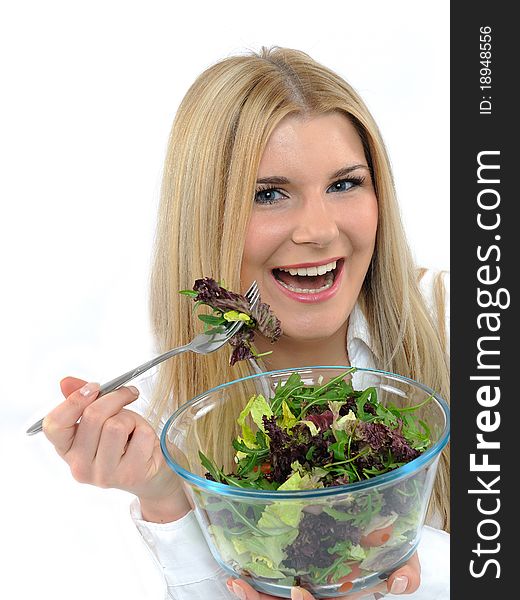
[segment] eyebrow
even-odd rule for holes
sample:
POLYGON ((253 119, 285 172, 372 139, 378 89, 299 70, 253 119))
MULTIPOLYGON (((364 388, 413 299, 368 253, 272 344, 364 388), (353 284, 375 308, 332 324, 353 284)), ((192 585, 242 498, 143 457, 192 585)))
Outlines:
MULTIPOLYGON (((337 179, 345 176, 356 170, 361 169, 369 170, 368 166, 364 164, 354 164, 356 165, 351 165, 341 168, 332 174, 329 179, 337 179)), ((291 182, 288 178, 281 176, 268 176, 261 178, 257 179, 257 184, 272 184, 281 185, 288 184, 291 182)))

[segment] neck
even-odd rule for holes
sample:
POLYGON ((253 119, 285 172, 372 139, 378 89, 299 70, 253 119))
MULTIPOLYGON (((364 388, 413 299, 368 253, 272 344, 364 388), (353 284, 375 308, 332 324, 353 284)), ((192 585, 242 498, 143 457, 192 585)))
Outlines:
POLYGON ((295 340, 284 335, 273 345, 262 336, 258 335, 254 342, 258 353, 273 351, 268 355, 260 358, 267 370, 274 370, 298 367, 322 365, 350 365, 346 345, 346 326, 328 338, 305 340, 295 340))

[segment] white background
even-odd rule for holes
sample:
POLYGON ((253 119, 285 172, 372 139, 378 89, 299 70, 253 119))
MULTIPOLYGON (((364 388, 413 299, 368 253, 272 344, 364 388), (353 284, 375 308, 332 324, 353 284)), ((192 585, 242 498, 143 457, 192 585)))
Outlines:
POLYGON ((347 79, 364 98, 380 126, 391 156, 402 213, 412 250, 419 264, 438 269, 449 269, 449 1, 426 3, 402 0, 305 2, 264 0, 261 4, 232 0, 224 2, 105 1, 20 0, 0 3, 0 173, 1 341, 2 389, 0 428, 2 544, 0 594, 4 598, 109 599, 143 600, 161 598, 161 579, 128 519, 129 494, 76 484, 43 437, 25 438, 23 430, 59 401, 59 379, 68 374, 103 382, 150 357, 152 347, 147 320, 147 287, 151 246, 163 156, 175 109, 190 84, 203 69, 223 57, 267 44, 300 48, 347 79))

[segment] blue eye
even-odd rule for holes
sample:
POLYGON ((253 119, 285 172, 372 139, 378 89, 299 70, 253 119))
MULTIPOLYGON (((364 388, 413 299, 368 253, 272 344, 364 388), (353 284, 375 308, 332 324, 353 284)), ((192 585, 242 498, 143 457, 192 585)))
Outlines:
POLYGON ((350 177, 349 179, 345 179, 337 181, 330 186, 327 190, 327 193, 346 192, 355 187, 360 186, 363 182, 365 178, 363 177, 350 177))
POLYGON ((274 188, 266 188, 268 189, 258 190, 255 195, 255 202, 259 204, 272 204, 285 197, 280 191, 274 188))

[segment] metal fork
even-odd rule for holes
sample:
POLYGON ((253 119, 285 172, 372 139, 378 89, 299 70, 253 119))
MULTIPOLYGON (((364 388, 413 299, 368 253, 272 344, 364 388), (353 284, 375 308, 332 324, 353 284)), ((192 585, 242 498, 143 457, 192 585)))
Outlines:
MULTIPOLYGON (((201 354, 209 354, 219 349, 232 337, 240 330, 244 323, 243 321, 237 321, 226 327, 225 332, 204 332, 198 335, 186 345, 175 348, 168 351, 102 385, 98 394, 98 398, 113 391, 162 362, 176 355, 189 351, 201 354)), ((251 308, 255 307, 260 297, 258 286, 255 280, 245 294, 251 308)), ((31 426, 26 432, 30 436, 42 431, 43 425, 43 418, 31 426)))

